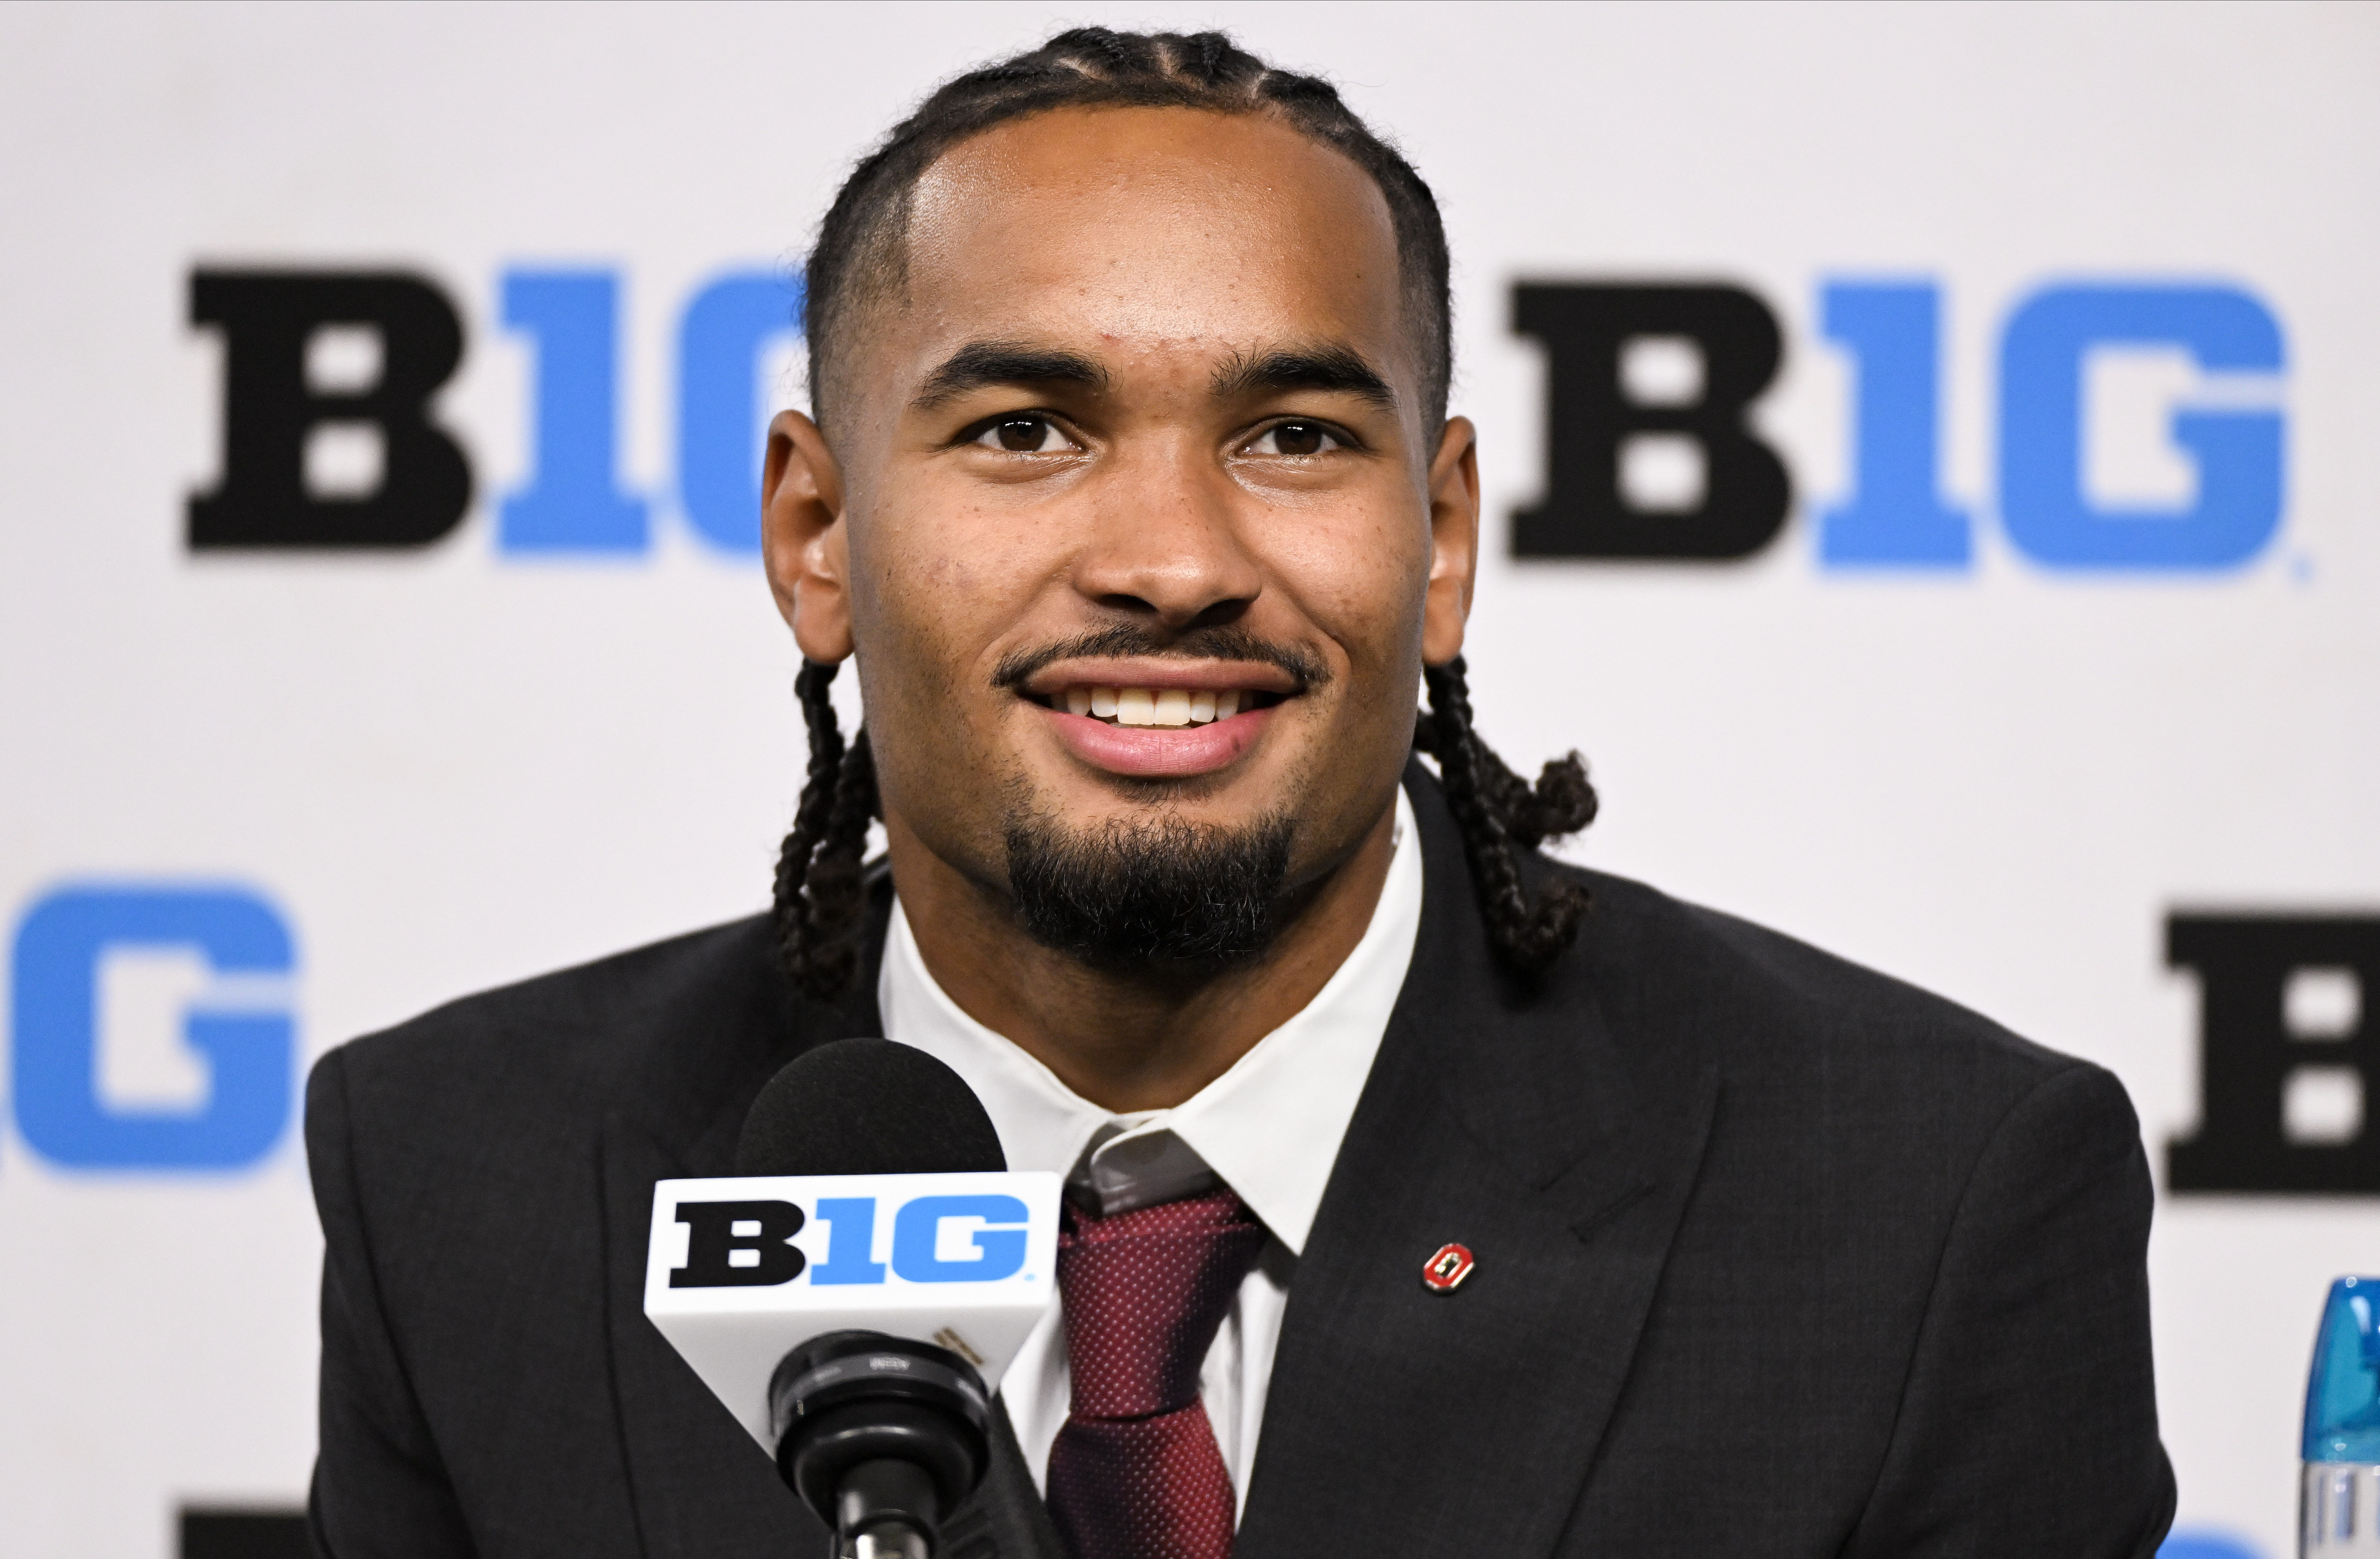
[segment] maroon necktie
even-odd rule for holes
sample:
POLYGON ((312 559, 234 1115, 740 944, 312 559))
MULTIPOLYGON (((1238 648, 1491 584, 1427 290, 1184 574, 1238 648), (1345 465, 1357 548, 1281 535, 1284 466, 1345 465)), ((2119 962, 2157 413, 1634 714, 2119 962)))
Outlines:
POLYGON ((1235 1504, 1232 1486, 1198 1392, 1201 1365, 1223 1318, 1265 1241, 1266 1232, 1234 1193, 1220 1190, 1102 1217, 1066 1209, 1057 1261, 1071 1378, 1071 1411, 1050 1453, 1046 1494, 1054 1521, 1075 1559, 1227 1559, 1233 1542, 1235 1504))

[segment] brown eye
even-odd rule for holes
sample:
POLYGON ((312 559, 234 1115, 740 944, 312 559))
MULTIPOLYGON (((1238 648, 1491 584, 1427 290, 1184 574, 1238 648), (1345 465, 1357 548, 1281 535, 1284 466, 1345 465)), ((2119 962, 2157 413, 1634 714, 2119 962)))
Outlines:
POLYGON ((1322 425, 1305 421, 1292 421, 1279 424, 1261 434, 1250 447, 1252 453, 1295 457, 1316 456, 1342 446, 1342 442, 1322 425))
POLYGON ((985 429, 976 441, 987 446, 1013 453, 1049 453, 1059 452, 1073 447, 1047 417, 1019 414, 1000 419, 985 429))

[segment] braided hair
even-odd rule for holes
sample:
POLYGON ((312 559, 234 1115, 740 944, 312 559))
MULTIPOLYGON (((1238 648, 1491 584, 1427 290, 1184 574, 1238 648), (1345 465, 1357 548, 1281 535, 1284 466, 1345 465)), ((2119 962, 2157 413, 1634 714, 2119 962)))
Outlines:
POLYGON ((1406 159, 1352 112, 1328 80, 1273 68, 1221 33, 1130 33, 1087 26, 1061 32, 1038 48, 958 77, 935 91, 852 171, 825 216, 805 270, 804 316, 813 409, 825 423, 842 390, 841 365, 854 321, 871 304, 898 292, 905 277, 905 239, 916 183, 948 149, 1002 123, 1060 108, 1179 107, 1270 116, 1348 157, 1372 177, 1389 207, 1410 324, 1416 331, 1425 387, 1424 427, 1442 423, 1451 373, 1451 302, 1448 248, 1435 196, 1406 159))
MULTIPOLYGON (((1423 426, 1442 423, 1452 367, 1448 245, 1434 194, 1404 157, 1351 111, 1327 79, 1273 68, 1221 33, 1132 33, 1088 26, 1060 32, 1038 48, 958 77, 934 91, 852 171, 829 210, 806 266, 804 315, 813 408, 825 422, 842 389, 841 361, 859 314, 899 290, 905 278, 905 237, 916 183, 947 150, 1002 123, 1063 107, 1178 107, 1271 116, 1355 162, 1378 186, 1390 216, 1409 323, 1417 335, 1424 384, 1423 426)), ((1542 969, 1572 941, 1587 895, 1573 883, 1552 883, 1532 901, 1521 879, 1520 854, 1592 822, 1597 800, 1576 752, 1547 764, 1534 786, 1515 775, 1474 731, 1463 662, 1426 671, 1429 707, 1417 714, 1414 748, 1437 761, 1495 950, 1521 971, 1542 969)), ((774 922, 782 966, 803 991, 825 1000, 845 993, 858 967, 865 919, 862 863, 869 820, 881 812, 866 731, 845 744, 828 692, 837 668, 807 662, 795 683, 810 741, 808 778, 775 871, 774 922)))
POLYGON ((1547 841, 1585 829, 1597 815, 1599 801, 1576 750, 1544 765, 1534 786, 1515 774, 1478 736, 1473 726, 1464 661, 1459 655, 1445 666, 1424 668, 1430 707, 1417 715, 1414 748, 1437 759, 1446 799, 1457 822, 1491 942, 1505 961, 1526 972, 1543 968, 1571 944, 1588 900, 1585 890, 1566 881, 1549 883, 1533 905, 1521 880, 1518 856, 1547 841))
POLYGON ((859 941, 865 923, 862 873, 868 822, 881 814, 871 753, 864 728, 846 749, 829 692, 839 666, 806 661, 795 682, 808 737, 809 763, 793 825, 781 847, 773 888, 773 921, 780 966, 805 993, 830 1001, 847 991, 859 964, 859 941))
MULTIPOLYGON (((1588 899, 1585 890, 1566 881, 1550 883, 1532 900, 1522 880, 1519 857, 1545 841, 1582 830, 1594 820, 1599 803, 1577 752, 1546 763, 1534 786, 1519 777, 1479 738, 1473 725, 1463 660, 1458 656, 1447 665, 1424 670, 1430 707, 1417 714, 1414 747, 1437 761, 1446 798, 1459 828, 1491 947, 1518 972, 1534 973, 1550 964, 1572 941, 1588 899)), ((845 747, 829 692, 837 666, 806 662, 795 685, 808 731, 810 756, 808 776, 776 871, 773 917, 780 964, 803 992, 824 1001, 844 994, 858 966, 865 926, 862 862, 869 822, 882 814, 865 728, 845 747)))

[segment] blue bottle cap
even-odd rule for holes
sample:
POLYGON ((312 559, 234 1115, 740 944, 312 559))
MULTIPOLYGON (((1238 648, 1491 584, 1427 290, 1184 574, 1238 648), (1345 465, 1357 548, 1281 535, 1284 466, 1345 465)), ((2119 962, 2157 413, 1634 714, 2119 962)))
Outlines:
POLYGON ((2318 1333, 2308 1386, 2302 1455, 2307 1462, 2380 1464, 2380 1277, 2344 1277, 2332 1284, 2318 1333))

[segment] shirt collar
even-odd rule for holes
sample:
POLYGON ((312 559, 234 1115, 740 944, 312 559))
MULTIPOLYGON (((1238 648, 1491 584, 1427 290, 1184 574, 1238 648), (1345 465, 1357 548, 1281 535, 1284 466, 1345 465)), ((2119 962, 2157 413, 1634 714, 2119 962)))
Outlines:
POLYGON ((1111 1213, 1226 1183, 1293 1253, 1301 1251, 1410 963, 1421 915, 1424 872, 1409 800, 1399 786, 1389 872, 1364 936, 1314 999, 1194 1097, 1172 1109, 1117 1115, 1076 1095, 1039 1062, 960 1009, 929 972, 896 896, 878 986, 889 1038, 928 1052, 958 1072, 986 1105, 1011 1169, 1056 1171, 1111 1213))

